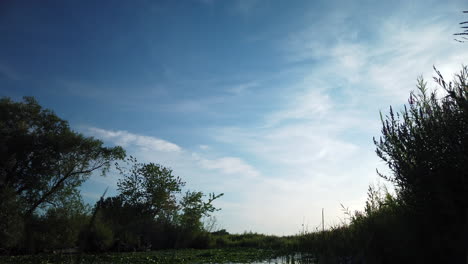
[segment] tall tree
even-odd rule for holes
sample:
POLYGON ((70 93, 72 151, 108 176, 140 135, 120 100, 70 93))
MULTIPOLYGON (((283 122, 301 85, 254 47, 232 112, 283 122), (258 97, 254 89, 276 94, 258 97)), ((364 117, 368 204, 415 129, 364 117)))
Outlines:
MULTIPOLYGON (((67 121, 61 119, 50 110, 42 108, 33 97, 24 97, 22 102, 15 102, 8 98, 0 98, 0 194, 8 194, 11 199, 18 200, 22 206, 22 213, 32 214, 38 207, 58 202, 61 197, 70 195, 95 171, 100 171, 103 175, 108 171, 112 160, 124 158, 126 152, 120 147, 105 147, 102 141, 90 137, 86 137, 81 134, 71 130, 67 121)), ((4 204, 7 200, 1 200, 0 206, 4 204)))

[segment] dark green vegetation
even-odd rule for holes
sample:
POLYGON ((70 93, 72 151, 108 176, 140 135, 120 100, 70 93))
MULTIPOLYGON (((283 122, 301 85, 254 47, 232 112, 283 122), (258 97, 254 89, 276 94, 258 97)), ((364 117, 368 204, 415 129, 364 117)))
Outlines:
MULTIPOLYGON (((171 170, 160 165, 140 163, 133 158, 126 158, 123 149, 104 147, 101 141, 86 137, 70 130, 67 123, 48 110, 44 110, 31 98, 25 98, 23 102, 14 102, 9 99, 0 99, 0 248, 5 254, 24 253, 40 253, 75 247, 79 252, 98 253, 183 248, 225 248, 242 247, 245 253, 252 247, 297 252, 308 252, 322 263, 435 263, 464 263, 468 257, 468 69, 464 67, 452 83, 447 83, 438 71, 435 80, 445 93, 438 96, 433 92, 429 92, 424 81, 419 79, 417 92, 411 94, 406 107, 399 113, 390 108, 388 115, 382 116, 382 136, 374 140, 377 154, 389 167, 390 175, 379 175, 395 185, 395 195, 378 186, 369 188, 367 201, 363 211, 353 212, 345 211, 348 222, 324 231, 297 235, 292 237, 278 237, 247 233, 233 236, 222 230, 211 233, 204 229, 200 219, 217 210, 211 203, 221 195, 210 194, 207 198, 202 192, 189 191, 182 195, 183 181, 172 174, 171 170), (92 209, 82 203, 78 187, 95 171, 107 172, 113 160, 124 160, 117 168, 122 176, 118 184, 119 193, 116 197, 101 198, 92 209)), ((75 255, 84 262, 125 263, 152 263, 175 263, 247 261, 258 257, 242 259, 225 257, 240 251, 165 251, 157 253, 100 254, 75 255), (212 252, 223 252, 225 259, 212 252)), ((14 263, 41 260, 52 262, 68 261, 72 256, 50 255, 3 257, 1 261, 14 263)))
POLYGON ((51 255, 53 254, 44 255, 5 257, 0 257, 0 262, 5 264, 9 263, 13 264, 20 263, 29 264, 64 263, 109 263, 118 264, 141 263, 168 264, 210 263, 226 263, 230 262, 243 263, 273 259, 277 257, 278 252, 272 250, 246 249, 216 249, 206 250, 180 249, 178 250, 164 250, 152 252, 115 253, 90 254, 82 255, 51 255))

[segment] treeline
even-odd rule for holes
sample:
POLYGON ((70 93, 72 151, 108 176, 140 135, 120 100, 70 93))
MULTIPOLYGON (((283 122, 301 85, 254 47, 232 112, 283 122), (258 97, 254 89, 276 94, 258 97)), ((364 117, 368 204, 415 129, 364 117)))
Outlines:
POLYGON ((105 147, 103 142, 91 137, 86 137, 70 129, 67 121, 61 119, 51 111, 42 108, 33 97, 24 97, 23 102, 15 102, 8 98, 0 98, 0 254, 74 251, 99 252, 111 250, 118 251, 150 250, 166 248, 208 247, 209 233, 203 228, 202 217, 207 216, 218 209, 213 206, 212 202, 223 194, 210 194, 206 195, 198 191, 181 192, 185 183, 178 177, 174 176, 170 169, 154 163, 139 163, 134 157, 126 157, 125 151, 120 147, 105 147), (93 173, 107 174, 114 161, 121 176, 118 182, 118 195, 114 197, 102 197, 92 208, 83 203, 79 188, 93 173))

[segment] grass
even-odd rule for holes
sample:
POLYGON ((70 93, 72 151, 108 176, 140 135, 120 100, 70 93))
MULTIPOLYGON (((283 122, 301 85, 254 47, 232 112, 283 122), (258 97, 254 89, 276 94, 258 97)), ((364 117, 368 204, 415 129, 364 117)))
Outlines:
POLYGON ((271 249, 285 251, 286 253, 290 252, 294 252, 298 250, 300 241, 298 236, 285 236, 281 237, 272 235, 266 235, 254 233, 246 233, 242 234, 214 235, 210 236, 212 247, 217 248, 236 248, 240 247, 245 248, 254 248, 271 249))

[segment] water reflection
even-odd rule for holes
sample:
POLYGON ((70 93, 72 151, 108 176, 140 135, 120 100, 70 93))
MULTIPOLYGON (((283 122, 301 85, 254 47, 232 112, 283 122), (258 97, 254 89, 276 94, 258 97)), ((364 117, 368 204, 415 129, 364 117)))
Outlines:
POLYGON ((272 264, 314 264, 318 263, 316 258, 310 255, 305 254, 301 254, 297 253, 299 254, 282 256, 275 259, 267 260, 266 260, 262 262, 255 262, 251 264, 267 264, 265 263, 272 264))
MULTIPOLYGON (((272 259, 254 262, 250 262, 247 264, 318 264, 318 262, 317 258, 316 258, 311 255, 298 253, 298 254, 282 256, 272 259)), ((225 264, 240 264, 238 263, 229 262, 227 263, 222 263, 225 264)))

